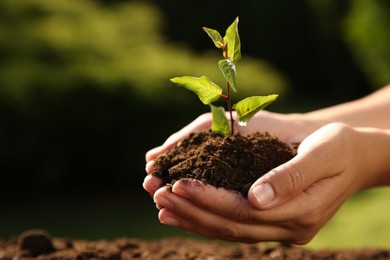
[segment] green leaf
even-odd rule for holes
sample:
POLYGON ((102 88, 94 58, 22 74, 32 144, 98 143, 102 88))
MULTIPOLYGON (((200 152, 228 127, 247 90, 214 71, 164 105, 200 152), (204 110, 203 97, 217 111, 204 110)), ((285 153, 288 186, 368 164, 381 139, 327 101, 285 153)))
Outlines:
POLYGON ((220 134, 224 136, 229 136, 230 134, 230 124, 228 119, 226 116, 224 107, 217 107, 210 104, 212 115, 212 132, 220 134))
POLYGON ((234 92, 237 92, 236 87, 236 68, 234 63, 229 59, 223 59, 218 62, 218 65, 225 78, 229 83, 234 92))
POLYGON ((203 29, 208 35, 210 37, 217 48, 222 48, 223 44, 223 39, 219 32, 213 29, 207 28, 208 27, 203 27, 203 29))
POLYGON ((222 88, 217 85, 211 81, 208 77, 204 76, 197 78, 198 77, 184 76, 182 77, 177 77, 170 79, 172 82, 184 87, 196 93, 201 101, 206 105, 218 100, 222 92, 222 88))
POLYGON ((224 38, 224 44, 226 44, 227 42, 228 48, 228 58, 230 58, 235 64, 241 57, 241 45, 238 30, 238 24, 239 18, 237 17, 234 22, 230 25, 226 31, 226 34, 224 38))
POLYGON ((239 102, 232 107, 237 111, 237 115, 239 120, 239 124, 242 126, 246 126, 247 122, 258 112, 270 104, 274 101, 275 101, 278 96, 279 95, 270 95, 266 96, 257 96, 249 97, 239 102))

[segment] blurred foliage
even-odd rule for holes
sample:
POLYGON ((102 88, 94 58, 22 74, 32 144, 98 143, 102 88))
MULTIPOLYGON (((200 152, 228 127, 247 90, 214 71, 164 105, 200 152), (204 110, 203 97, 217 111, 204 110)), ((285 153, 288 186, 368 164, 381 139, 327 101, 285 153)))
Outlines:
MULTIPOLYGON (((215 67, 219 59, 215 54, 197 54, 182 46, 177 46, 167 43, 159 30, 163 15, 150 5, 133 2, 104 7, 92 1, 71 1, 29 0, 21 2, 6 0, 0 3, 1 27, 0 56, 2 57, 0 65, 0 76, 3 93, 19 98, 29 93, 29 89, 37 86, 56 91, 62 88, 74 88, 86 82, 97 87, 110 88, 126 85, 143 98, 165 103, 178 95, 172 95, 167 86, 172 85, 167 80, 174 75, 191 74, 198 76, 206 74, 216 81, 222 81, 220 73, 215 67)), ((243 90, 250 88, 252 92, 268 93, 273 92, 283 93, 286 85, 280 74, 263 62, 248 58, 239 68, 241 76, 239 82, 243 90)), ((208 40, 205 34, 204 41, 208 40)))
POLYGON ((363 69, 371 85, 377 88, 389 83, 390 81, 390 2, 385 0, 376 0, 370 1, 356 0, 351 2, 352 5, 351 10, 345 20, 346 39, 351 47, 351 52, 353 53, 356 60, 363 69))
POLYGON ((388 217, 390 213, 390 209, 386 207, 390 193, 390 189, 386 187, 360 191, 348 200, 335 215, 319 232, 316 236, 307 246, 313 248, 356 248, 360 247, 367 248, 390 248, 390 226, 388 221, 388 217))

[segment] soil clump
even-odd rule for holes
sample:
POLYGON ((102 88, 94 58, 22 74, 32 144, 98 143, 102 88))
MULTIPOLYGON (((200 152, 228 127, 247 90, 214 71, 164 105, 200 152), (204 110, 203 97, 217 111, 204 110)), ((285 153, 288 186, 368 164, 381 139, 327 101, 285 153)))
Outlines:
POLYGON ((181 179, 195 179, 211 185, 239 192, 246 196, 251 185, 260 177, 272 169, 284 163, 293 158, 296 154, 296 149, 281 141, 268 133, 253 133, 245 136, 238 134, 228 137, 224 137, 210 131, 206 132, 193 133, 170 150, 156 159, 154 169, 151 174, 160 178, 167 184, 172 184, 181 179))

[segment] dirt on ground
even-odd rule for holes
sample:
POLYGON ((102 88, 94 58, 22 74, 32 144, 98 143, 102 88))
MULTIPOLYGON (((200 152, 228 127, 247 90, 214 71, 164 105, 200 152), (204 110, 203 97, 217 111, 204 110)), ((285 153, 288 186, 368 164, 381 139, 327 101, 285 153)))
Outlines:
POLYGON ((61 238, 53 238, 47 231, 41 230, 29 230, 16 237, 8 241, 0 241, 0 260, 29 260, 33 259, 48 260, 72 260, 103 259, 107 260, 132 259, 138 259, 159 260, 163 259, 182 260, 233 260, 246 259, 244 260, 259 259, 294 259, 298 260, 311 259, 329 259, 351 260, 359 259, 363 260, 376 259, 390 259, 390 250, 382 249, 368 249, 312 250, 299 246, 280 245, 250 244, 223 243, 198 240, 186 238, 168 238, 160 240, 147 241, 130 238, 120 238, 111 241, 105 240, 94 241, 76 240, 61 238))

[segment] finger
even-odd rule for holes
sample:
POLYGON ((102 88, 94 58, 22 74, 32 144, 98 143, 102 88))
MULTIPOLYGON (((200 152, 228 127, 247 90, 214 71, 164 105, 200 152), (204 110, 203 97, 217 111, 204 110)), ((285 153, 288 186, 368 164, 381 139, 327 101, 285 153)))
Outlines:
POLYGON ((164 143, 163 145, 156 147, 152 149, 147 152, 146 153, 145 158, 146 162, 148 162, 156 159, 159 155, 164 153, 166 152, 174 146, 175 146, 176 143, 170 143, 166 144, 164 143))
POLYGON ((154 176, 148 175, 147 175, 144 180, 143 185, 144 188, 152 197, 156 191, 160 188, 161 188, 163 184, 161 179, 154 176))
POLYGON ((251 224, 236 222, 222 216, 210 212, 198 207, 186 199, 166 190, 162 192, 158 191, 161 193, 155 195, 155 200, 161 207, 159 218, 162 223, 170 224, 179 227, 192 233, 195 233, 210 239, 220 239, 230 241, 237 241, 251 243, 265 241, 290 241, 291 236, 291 232, 287 229, 281 226, 265 224, 251 224))
POLYGON ((155 164, 154 160, 151 160, 147 162, 145 166, 145 170, 148 174, 152 172, 155 164))
POLYGON ((167 225, 180 228, 190 233, 199 235, 209 239, 216 239, 220 238, 216 232, 211 232, 209 228, 203 226, 181 217, 176 214, 169 209, 165 207, 166 208, 162 208, 159 212, 158 217, 161 223, 167 225))

